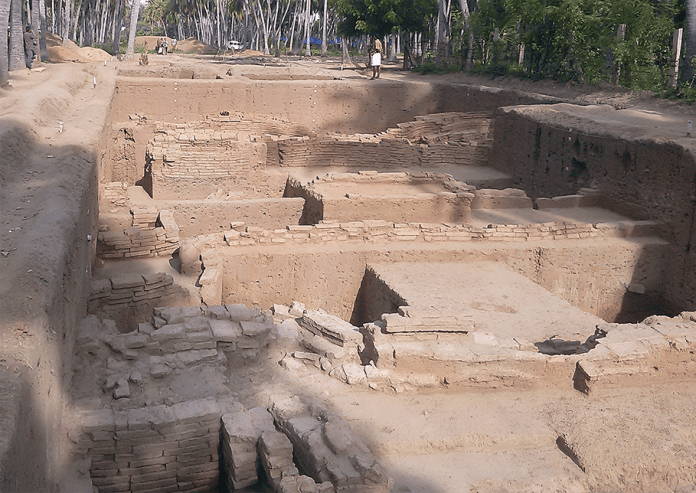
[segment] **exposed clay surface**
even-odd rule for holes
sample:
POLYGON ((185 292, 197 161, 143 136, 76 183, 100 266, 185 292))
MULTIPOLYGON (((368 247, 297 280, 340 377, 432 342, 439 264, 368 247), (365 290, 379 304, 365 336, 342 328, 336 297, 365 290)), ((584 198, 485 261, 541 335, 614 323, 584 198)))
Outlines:
MULTIPOLYGON (((13 89, 0 91, 0 329, 0 454, 4 492, 48 491, 62 480, 88 481, 101 491, 175 487, 180 491, 216 487, 219 455, 219 421, 233 412, 270 409, 294 395, 312 404, 304 415, 322 423, 323 442, 302 457, 330 457, 328 452, 351 462, 364 490, 426 493, 523 491, 594 492, 604 491, 683 492, 693 490, 694 360, 696 335, 694 309, 692 229, 693 142, 682 134, 687 111, 642 101, 635 108, 579 107, 578 102, 629 104, 626 95, 542 87, 535 93, 481 79, 419 77, 387 69, 376 83, 333 63, 260 67, 235 58, 213 62, 174 55, 145 69, 131 62, 48 66, 45 72, 14 72, 13 89), (372 156, 396 148, 414 158, 399 172, 445 174, 466 185, 470 210, 464 220, 448 222, 416 207, 409 218, 341 217, 341 212, 303 225, 298 198, 282 198, 287 178, 306 183, 327 173, 393 172, 375 159, 355 164, 353 150, 362 140, 372 156), (181 174, 148 175, 146 156, 160 134, 174 139, 179 124, 209 122, 214 128, 206 138, 235 157, 252 156, 231 164, 213 153, 202 179, 195 131, 181 160, 158 160, 165 172, 182 163, 181 174), (441 123, 452 113, 469 114, 487 128, 494 114, 490 166, 451 163, 440 151, 481 160, 479 140, 439 129, 384 144, 384 137, 428 114, 441 123), (292 133, 251 126, 226 140, 215 126, 224 113, 255 121, 288 123, 345 161, 283 167, 283 150, 312 153, 312 145, 295 146, 292 133), (100 446, 116 437, 135 456, 122 463, 100 446), (81 417, 102 412, 127 412, 125 425, 115 417, 98 425, 81 417), (340 455, 331 423, 342 426, 347 453, 340 455), (151 312, 150 301, 190 306, 151 312), (133 449, 148 436, 165 437, 155 444, 133 449), (93 310, 102 320, 86 313, 99 300, 112 308, 93 310), (111 259, 95 243, 110 241, 111 259), (177 460, 165 459, 174 439, 177 460), (188 299, 168 299, 174 288, 188 299), (370 454, 356 460, 364 445, 370 454)), ((278 414, 259 444, 269 476, 286 467, 294 488, 312 468, 300 461, 271 463, 288 450, 284 435, 300 450, 305 443, 278 414)), ((414 197, 413 188, 333 181, 320 192, 333 199, 414 197)), ((316 469, 314 481, 341 492, 347 477, 316 469)), ((414 188, 427 199, 442 191, 430 182, 414 188)))

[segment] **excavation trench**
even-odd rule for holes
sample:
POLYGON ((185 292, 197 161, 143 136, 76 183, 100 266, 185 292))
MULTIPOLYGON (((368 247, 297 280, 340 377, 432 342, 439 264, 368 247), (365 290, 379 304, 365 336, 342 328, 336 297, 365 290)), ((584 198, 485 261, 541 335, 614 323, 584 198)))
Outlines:
MULTIPOLYGON (((564 130, 513 107, 549 103, 546 98, 510 91, 452 84, 390 81, 369 88, 376 96, 365 98, 369 82, 337 80, 332 74, 274 73, 266 67, 232 66, 229 73, 215 69, 197 74, 178 67, 154 74, 135 67, 115 80, 97 158, 91 157, 100 196, 89 199, 93 187, 84 187, 78 226, 69 233, 78 247, 66 261, 72 272, 86 272, 92 286, 56 272, 72 286, 62 313, 51 313, 50 325, 62 335, 51 343, 66 360, 55 364, 74 374, 64 393, 87 408, 102 399, 113 412, 163 406, 173 431, 187 419, 216 422, 227 404, 219 400, 186 415, 185 402, 205 401, 208 392, 223 395, 234 365, 248 369, 260 355, 275 354, 265 337, 280 320, 272 317, 298 301, 311 313, 320 309, 357 327, 384 319, 388 330, 367 341, 376 352, 361 361, 389 360, 379 352, 380 337, 393 343, 396 331, 421 331, 420 339, 431 342, 430 322, 447 334, 437 336, 452 348, 483 334, 499 342, 522 338, 516 349, 545 355, 576 354, 603 322, 638 322, 650 315, 672 315, 693 307, 689 217, 693 210, 671 210, 666 202, 684 204, 691 191, 685 180, 661 179, 675 185, 669 194, 654 184, 648 200, 638 194, 641 166, 650 167, 653 160, 693 162, 678 146, 613 139, 564 130), (215 340, 155 341, 163 347, 161 359, 148 359, 143 371, 160 374, 171 390, 160 396, 156 380, 144 387, 143 396, 114 400, 102 358, 114 357, 122 374, 161 323, 177 319, 192 335, 202 318, 217 320, 254 323, 258 332, 235 341, 215 340), (208 352, 182 375, 167 374, 166 367, 179 350, 208 352), (622 159, 623 176, 612 176, 613 158, 622 159), (89 226, 99 202, 98 228, 89 226), (78 323, 85 306, 91 317, 78 323), (249 313, 229 315, 249 306, 249 313)), ((36 426, 46 427, 37 447, 53 450, 50 435, 66 436, 62 425, 30 414, 19 417, 17 428, 30 436, 36 426)), ((210 469, 196 480, 217 484, 219 430, 212 425, 200 432, 210 441, 210 469)), ((5 460, 4 470, 17 477, 18 491, 43 490, 36 480, 17 473, 22 456, 5 460)), ((44 482, 59 480, 58 453, 33 459, 44 482)), ((428 356, 419 354, 413 368, 426 369, 428 356)), ((438 385, 457 381, 451 373, 440 373, 438 385)), ((194 484, 175 475, 179 489, 194 484)), ((105 491, 119 480, 99 480, 105 491)), ((60 405, 50 400, 44 414, 60 405)), ((450 371, 440 360, 437 372, 450 371)), ((118 426, 115 413, 108 422, 118 426)))

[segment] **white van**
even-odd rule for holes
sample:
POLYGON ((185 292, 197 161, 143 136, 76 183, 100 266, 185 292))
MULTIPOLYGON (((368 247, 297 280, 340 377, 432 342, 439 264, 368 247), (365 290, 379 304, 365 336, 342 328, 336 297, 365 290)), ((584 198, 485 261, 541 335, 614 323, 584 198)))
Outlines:
POLYGON ((243 43, 239 41, 231 40, 229 41, 228 42, 228 48, 231 48, 238 51, 244 49, 245 47, 243 43))

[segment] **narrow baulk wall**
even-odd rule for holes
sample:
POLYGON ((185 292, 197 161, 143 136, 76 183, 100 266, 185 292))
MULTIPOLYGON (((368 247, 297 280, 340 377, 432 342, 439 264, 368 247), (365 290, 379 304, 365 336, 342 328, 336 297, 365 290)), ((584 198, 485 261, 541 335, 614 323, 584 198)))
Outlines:
MULTIPOLYGON (((0 135, 0 160, 10 159, 13 171, 41 170, 44 177, 34 191, 33 202, 41 204, 38 215, 25 222, 21 234, 32 239, 23 252, 17 252, 6 274, 12 277, 12 292, 4 293, 0 308, 0 330, 10 346, 14 327, 22 327, 26 335, 23 352, 0 357, 16 366, 21 377, 21 386, 5 388, 6 377, 2 375, 0 384, 10 400, 12 393, 20 394, 14 426, 0 428, 0 489, 5 492, 36 492, 51 491, 63 472, 61 468, 61 442, 65 436, 62 421, 66 398, 66 378, 70 373, 75 328, 85 313, 94 249, 91 239, 97 237, 98 151, 114 87, 115 75, 106 66, 83 71, 62 67, 51 67, 56 76, 42 85, 27 90, 27 95, 17 113, 42 117, 31 130, 10 120, 3 128, 16 133, 0 135), (65 141, 58 139, 50 148, 44 141, 42 124, 55 116, 65 120, 65 141), (82 99, 89 120, 82 115, 54 114, 57 108, 69 107, 80 94, 85 95, 88 87, 90 95, 82 99), (44 168, 47 155, 56 156, 51 169, 44 168), (22 156, 13 155, 12 147, 20 145, 22 156), (94 72, 101 83, 95 88, 91 85, 94 72), (75 132, 80 132, 79 145, 75 143, 75 132)), ((13 183, 7 182, 7 193, 17 193, 13 183)))
POLYGON ((696 309, 696 259, 692 247, 696 242, 694 199, 696 195, 696 164, 693 151, 674 141, 629 138, 616 131, 587 119, 564 120, 562 125, 553 121, 544 107, 520 107, 516 108, 502 108, 496 115, 494 147, 491 152, 491 166, 512 176, 514 185, 525 190, 532 198, 574 194, 581 188, 592 186, 599 188, 606 199, 603 206, 637 219, 654 219, 666 224, 665 237, 674 247, 673 257, 665 274, 664 297, 681 309, 696 309), (576 130, 568 125, 580 125, 583 130, 576 130))

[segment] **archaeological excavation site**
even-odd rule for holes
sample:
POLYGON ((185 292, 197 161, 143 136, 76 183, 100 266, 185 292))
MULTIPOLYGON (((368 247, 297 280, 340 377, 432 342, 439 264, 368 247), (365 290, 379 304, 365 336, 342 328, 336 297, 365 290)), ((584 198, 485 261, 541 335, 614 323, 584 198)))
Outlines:
POLYGON ((690 109, 643 107, 578 93, 524 90, 490 80, 468 80, 388 71, 377 81, 334 63, 239 62, 179 56, 141 68, 134 62, 50 65, 45 72, 26 72, 0 98, 0 491, 75 493, 156 492, 407 493, 522 492, 693 492, 696 485, 696 258, 695 253, 696 147, 685 131, 690 109))

